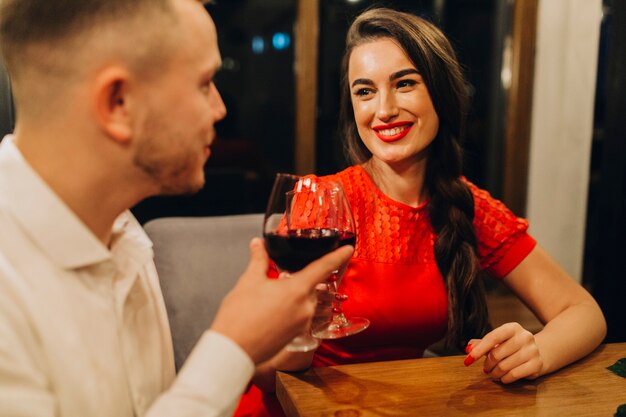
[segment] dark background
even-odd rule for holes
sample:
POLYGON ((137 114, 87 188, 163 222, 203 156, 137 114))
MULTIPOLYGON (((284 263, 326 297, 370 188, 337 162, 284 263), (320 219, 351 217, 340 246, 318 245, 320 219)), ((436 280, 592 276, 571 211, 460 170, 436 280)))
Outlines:
MULTIPOLYGON (((188 197, 158 197, 146 200, 132 210, 143 223, 155 217, 170 216, 237 214, 263 211, 275 172, 294 172, 295 81, 294 76, 294 30, 297 8, 296 0, 229 0, 207 8, 216 22, 224 67, 215 80, 228 109, 228 117, 217 125, 218 137, 206 167, 207 185, 199 194, 188 197), (278 50, 271 45, 275 33, 286 33, 292 41, 288 48, 278 50), (263 38, 265 47, 261 53, 254 53, 252 46, 254 38, 263 38)), ((363 10, 374 5, 382 5, 414 13, 435 22, 446 32, 455 47, 466 72, 472 104, 466 131, 466 176, 479 186, 488 187, 494 195, 500 196, 499 181, 489 182, 487 173, 498 161, 488 157, 490 143, 500 143, 490 138, 503 134, 493 123, 501 119, 497 113, 490 120, 490 99, 494 86, 492 74, 498 74, 499 55, 496 20, 509 20, 510 9, 498 8, 495 0, 420 0, 372 1, 322 0, 320 4, 320 31, 317 104, 316 174, 322 175, 335 172, 348 166, 343 156, 341 138, 338 132, 339 82, 339 66, 344 46, 344 39, 350 22, 363 10)))

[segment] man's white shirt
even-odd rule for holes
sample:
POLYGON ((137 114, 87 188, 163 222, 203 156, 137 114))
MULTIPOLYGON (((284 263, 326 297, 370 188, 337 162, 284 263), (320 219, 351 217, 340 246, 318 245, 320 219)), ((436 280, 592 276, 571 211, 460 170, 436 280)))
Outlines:
MULTIPOLYGON (((212 331, 205 332, 181 371, 175 377, 170 330, 157 275, 153 261, 152 244, 130 212, 120 215, 114 225, 110 248, 105 247, 22 158, 10 135, 0 141, 0 417, 87 416, 129 417, 134 416, 230 416, 254 370, 253 363, 243 350, 229 339, 212 331)), ((106 194, 92 197, 106 199, 106 194)))

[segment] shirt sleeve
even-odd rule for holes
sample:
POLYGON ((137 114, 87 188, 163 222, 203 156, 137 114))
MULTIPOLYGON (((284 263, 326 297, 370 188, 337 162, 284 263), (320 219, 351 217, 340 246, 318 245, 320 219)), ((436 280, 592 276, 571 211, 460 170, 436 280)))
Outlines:
POLYGON ((500 201, 494 198, 486 191, 480 189, 470 182, 466 181, 474 197, 475 210, 474 223, 478 245, 478 252, 481 268, 496 278, 502 278, 509 274, 513 269, 523 261, 536 245, 536 241, 527 232, 529 224, 527 220, 516 216, 500 201))
POLYGON ((197 344, 169 390, 162 394, 148 411, 145 417, 152 417, 231 416, 238 402, 254 372, 254 364, 248 355, 236 344, 228 338, 216 332, 207 330, 197 344))

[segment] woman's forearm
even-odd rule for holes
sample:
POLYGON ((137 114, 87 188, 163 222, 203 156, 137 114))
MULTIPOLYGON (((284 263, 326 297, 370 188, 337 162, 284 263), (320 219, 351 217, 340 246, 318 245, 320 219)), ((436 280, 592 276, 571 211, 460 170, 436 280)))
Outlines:
POLYGON ((535 335, 535 339, 544 363, 541 375, 553 372, 583 357, 593 351, 602 341, 606 334, 606 324, 603 314, 595 301, 591 300, 571 306, 559 314, 546 324, 543 330, 535 335))

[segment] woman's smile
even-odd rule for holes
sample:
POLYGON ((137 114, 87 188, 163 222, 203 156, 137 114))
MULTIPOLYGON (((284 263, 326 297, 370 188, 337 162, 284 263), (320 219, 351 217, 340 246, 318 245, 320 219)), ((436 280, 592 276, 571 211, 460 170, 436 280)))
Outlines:
POLYGON ((425 83, 418 69, 398 44, 390 38, 379 38, 361 44, 353 49, 349 57, 348 78, 355 121, 360 138, 375 160, 388 165, 393 165, 403 162, 422 164, 422 157, 437 134, 439 126, 439 120, 425 83))
POLYGON ((373 126, 372 128, 374 132, 378 138, 385 142, 394 142, 399 140, 405 137, 410 131, 413 125, 413 122, 395 122, 395 123, 373 126))

